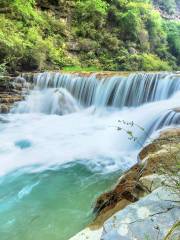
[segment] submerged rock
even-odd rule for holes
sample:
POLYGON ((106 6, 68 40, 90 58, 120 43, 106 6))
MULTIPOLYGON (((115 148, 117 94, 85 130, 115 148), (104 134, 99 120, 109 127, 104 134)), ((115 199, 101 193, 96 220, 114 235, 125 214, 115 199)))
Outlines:
POLYGON ((9 123, 9 120, 3 117, 0 117, 0 123, 5 123, 3 124, 8 123, 9 123))
POLYGON ((52 111, 57 114, 62 115, 74 112, 78 110, 78 105, 74 98, 73 98, 69 92, 62 88, 55 90, 55 97, 52 111))
POLYGON ((26 139, 23 139, 15 142, 15 146, 21 148, 19 149, 23 149, 30 148, 32 144, 31 141, 30 141, 26 139))

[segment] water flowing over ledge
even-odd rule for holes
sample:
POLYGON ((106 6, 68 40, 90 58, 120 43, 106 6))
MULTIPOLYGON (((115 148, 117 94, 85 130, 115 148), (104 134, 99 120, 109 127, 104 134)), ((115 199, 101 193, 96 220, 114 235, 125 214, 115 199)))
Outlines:
MULTIPOLYGON (((26 100, 20 104, 15 109, 16 112, 40 112, 48 114, 57 114, 61 115, 78 111, 83 108, 89 107, 93 105, 95 109, 104 107, 111 107, 115 109, 128 109, 132 108, 135 114, 129 115, 129 119, 136 121, 136 114, 141 114, 146 118, 146 134, 141 138, 142 144, 145 140, 145 139, 156 131, 166 126, 177 125, 180 123, 180 114, 175 107, 179 107, 178 102, 180 87, 180 75, 175 73, 136 73, 124 76, 96 74, 85 74, 85 75, 76 73, 72 74, 68 74, 57 72, 46 72, 42 73, 37 73, 33 75, 24 74, 25 80, 32 82, 34 87, 34 90, 26 100), (162 102, 167 100, 167 104, 162 102), (157 102, 157 107, 153 103, 157 102), (172 101, 168 101, 171 97, 172 101), (140 107, 145 104, 145 106, 140 107)), ((141 126, 145 126, 143 122, 141 126)))
POLYGON ((45 72, 47 73, 40 73, 34 75, 33 81, 36 86, 41 89, 48 88, 64 88, 68 90, 73 96, 76 99, 85 106, 95 105, 98 106, 111 106, 120 108, 125 106, 130 107, 140 106, 145 103, 167 99, 173 95, 176 92, 180 90, 180 75, 172 73, 139 73, 131 74, 128 76, 117 76, 105 77, 101 76, 101 80, 99 80, 98 75, 94 74, 87 76, 83 76, 75 74, 51 73, 45 72))
POLYGON ((0 116, 0 129, 1 133, 0 144, 0 192, 4 197, 0 203, 1 214, 0 219, 0 232, 5 233, 5 239, 21 240, 35 238, 40 240, 59 239, 66 240, 91 222, 93 217, 92 207, 98 195, 110 189, 121 173, 137 163, 138 153, 148 138, 159 130, 165 127, 180 125, 179 101, 180 97, 180 75, 171 73, 139 73, 128 76, 100 76, 96 74, 85 76, 81 74, 39 73, 32 76, 23 75, 27 82, 32 82, 24 101, 15 104, 9 114, 0 116), (130 131, 137 137, 139 143, 132 141, 125 131, 117 131, 117 127, 130 131), (26 230, 31 225, 30 232, 26 230), (130 124, 126 125, 122 122, 130 124))

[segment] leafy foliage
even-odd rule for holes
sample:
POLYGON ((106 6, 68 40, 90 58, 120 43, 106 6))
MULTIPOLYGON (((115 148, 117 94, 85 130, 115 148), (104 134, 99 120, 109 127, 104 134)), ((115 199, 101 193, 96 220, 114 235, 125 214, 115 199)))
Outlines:
POLYGON ((4 75, 5 73, 6 75, 6 67, 5 62, 4 64, 0 64, 0 77, 4 75))
POLYGON ((20 71, 27 71, 49 69, 57 69, 67 67, 79 66, 79 68, 90 67, 107 70, 144 70, 148 71, 155 70, 164 70, 177 69, 180 64, 180 26, 178 22, 174 21, 167 21, 163 20, 158 12, 153 7, 151 0, 71 0, 67 1, 59 0, 2 0, 0 4, 0 64, 6 63, 7 68, 9 72, 20 71))
POLYGON ((167 35, 167 39, 168 41, 171 54, 176 58, 177 64, 178 65, 180 65, 180 22, 176 22, 172 21, 171 22, 167 22, 165 26, 166 28, 167 35))

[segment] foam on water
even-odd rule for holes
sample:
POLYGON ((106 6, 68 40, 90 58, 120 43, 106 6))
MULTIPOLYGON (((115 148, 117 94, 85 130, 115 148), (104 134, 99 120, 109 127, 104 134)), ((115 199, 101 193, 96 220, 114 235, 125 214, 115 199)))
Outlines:
POLYGON ((36 86, 40 89, 54 88, 58 88, 62 87, 66 89, 82 104, 86 106, 94 105, 99 106, 106 106, 108 105, 116 107, 133 106, 139 106, 145 103, 157 101, 167 99, 180 90, 180 77, 178 74, 170 73, 139 73, 131 74, 128 76, 121 76, 103 77, 100 81, 95 74, 88 76, 81 76, 77 74, 69 74, 45 72, 35 75, 33 81, 36 86))
POLYGON ((37 75, 34 79, 35 86, 26 99, 13 108, 11 113, 0 118, 0 225, 1 239, 26 240, 36 239, 41 240, 66 240, 89 223, 92 218, 91 210, 92 204, 100 193, 109 189, 117 179, 120 173, 137 162, 137 154, 150 136, 162 128, 174 125, 180 126, 180 114, 174 109, 180 107, 180 78, 173 74, 148 74, 132 75, 128 78, 122 77, 113 77, 109 79, 104 79, 99 83, 95 75, 85 78, 75 75, 48 74, 44 73, 37 75), (131 141, 125 131, 131 131, 138 140, 138 142, 131 141), (134 123, 129 125, 123 124, 123 121, 134 123), (117 132, 117 127, 123 128, 117 132))
MULTIPOLYGON (((179 124, 180 118, 176 116, 176 122, 167 121, 159 123, 161 118, 166 117, 167 111, 174 108, 178 107, 180 94, 178 93, 170 99, 154 103, 147 104, 138 108, 125 108, 121 110, 115 109, 97 109, 93 107, 79 111, 74 113, 61 116, 55 115, 45 115, 40 113, 18 114, 9 114, 8 119, 11 123, 4 124, 4 128, 1 134, 0 142, 1 150, 0 149, 1 163, 0 174, 4 174, 15 169, 33 164, 39 164, 46 168, 48 166, 61 164, 79 159, 91 159, 95 161, 103 158, 103 165, 106 165, 106 159, 112 159, 111 169, 120 167, 124 169, 132 165, 136 160, 136 153, 140 147, 128 139, 127 133, 117 131, 118 124, 118 120, 132 121, 145 129, 147 132, 152 133, 152 129, 155 130, 174 123, 179 124), (24 139, 28 141, 28 148, 20 146, 24 139), (19 143, 20 148, 17 148, 17 143, 19 143), (131 155, 132 160, 128 159, 131 155)), ((135 127, 131 129, 143 146, 146 135, 141 129, 135 127)))
POLYGON ((56 89, 47 89, 41 90, 37 89, 33 90, 29 96, 27 96, 26 100, 21 102, 20 104, 14 108, 13 108, 11 112, 16 113, 32 113, 30 112, 36 113, 55 114, 62 115, 78 111, 80 107, 77 103, 77 102, 66 89, 60 88, 56 89))

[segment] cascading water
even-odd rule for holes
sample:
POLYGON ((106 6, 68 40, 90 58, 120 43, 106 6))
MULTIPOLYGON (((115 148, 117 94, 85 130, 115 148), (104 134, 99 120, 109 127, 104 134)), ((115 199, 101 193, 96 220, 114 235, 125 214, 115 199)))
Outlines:
POLYGON ((39 112, 49 114, 55 114, 62 115, 78 111, 79 107, 77 103, 77 102, 66 89, 62 88, 57 88, 59 89, 50 89, 38 90, 34 90, 30 96, 28 96, 26 100, 22 102, 16 107, 11 112, 15 112, 26 113, 34 112, 38 113, 39 112))
POLYGON ((180 124, 180 112, 178 110, 174 109, 175 110, 171 110, 165 111, 162 115, 162 113, 157 116, 157 117, 153 124, 150 126, 149 131, 150 131, 148 135, 150 135, 154 132, 164 127, 169 126, 175 126, 180 124))
POLYGON ((109 189, 119 176, 121 171, 126 170, 136 162, 138 152, 148 137, 156 131, 168 126, 175 125, 179 127, 180 123, 180 114, 178 110, 180 106, 180 76, 172 73, 144 74, 146 73, 132 74, 128 77, 122 76, 106 77, 98 79, 98 75, 84 76, 56 73, 41 73, 35 75, 33 79, 34 87, 24 101, 15 106, 8 115, 0 116, 0 226, 1 240, 11 239, 16 240, 30 240, 34 239, 43 240, 65 240, 80 230, 92 220, 91 210, 92 204, 100 193, 109 189), (119 124, 127 130, 130 126, 118 122, 118 120, 137 123, 130 128, 138 140, 138 144, 131 141, 124 131, 116 131, 119 124), (142 127, 145 131, 136 127, 136 124, 142 127))
POLYGON ((106 106, 108 105, 116 107, 132 106, 132 107, 141 105, 145 103, 157 101, 169 98, 176 92, 180 90, 180 76, 176 74, 162 73, 155 73, 157 74, 149 73, 150 74, 144 73, 131 74, 127 77, 113 76, 115 77, 106 77, 99 80, 95 74, 88 77, 76 75, 56 73, 42 73, 35 75, 33 80, 36 86, 41 89, 49 87, 54 88, 59 88, 61 87, 67 89, 73 96, 73 97, 86 106, 94 105, 99 106, 106 106))

